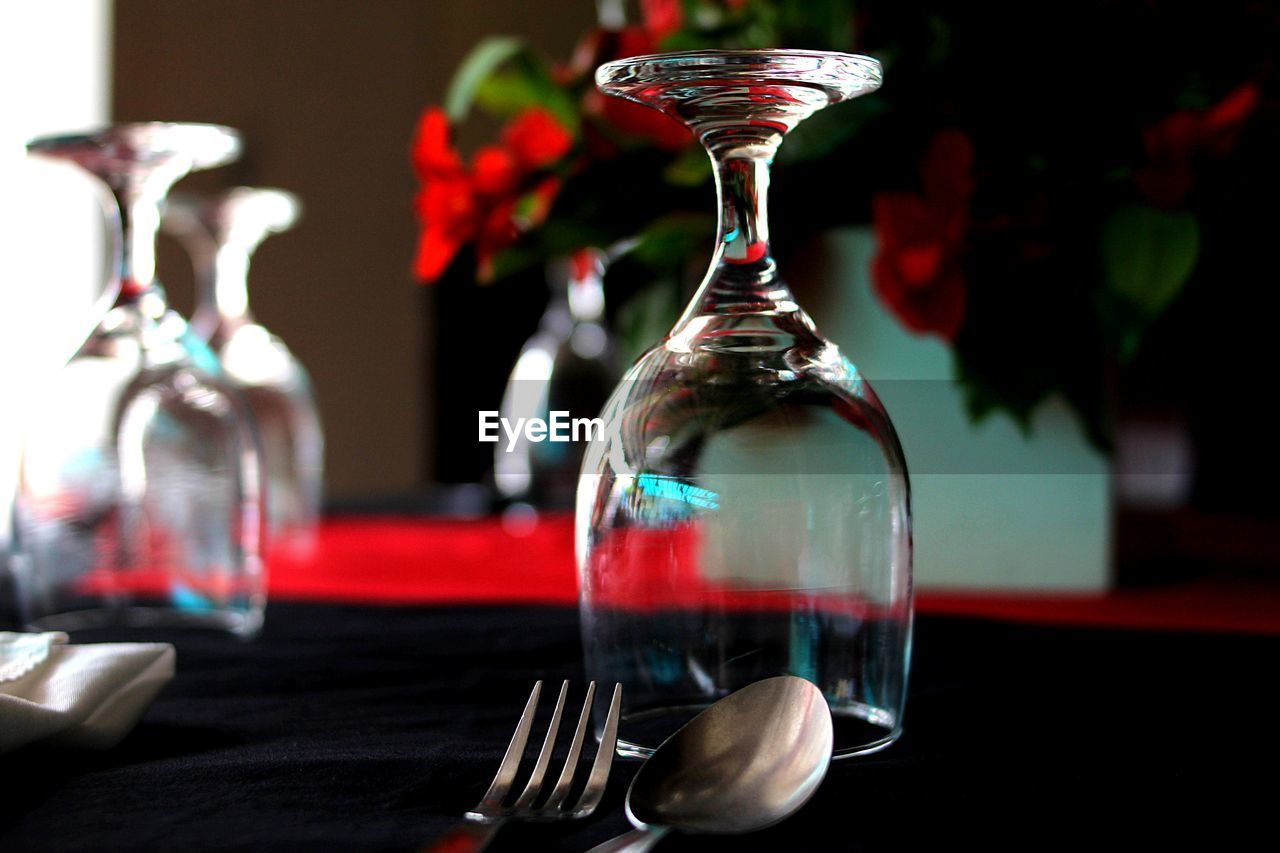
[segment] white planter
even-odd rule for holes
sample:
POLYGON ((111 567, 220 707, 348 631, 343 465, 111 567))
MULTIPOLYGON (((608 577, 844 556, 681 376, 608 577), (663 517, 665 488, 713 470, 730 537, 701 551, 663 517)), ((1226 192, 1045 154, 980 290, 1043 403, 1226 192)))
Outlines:
POLYGON ((922 587, 1081 591, 1106 589, 1110 581, 1111 537, 1111 486, 1108 460, 1091 447, 1065 404, 1052 400, 1038 410, 1029 436, 1008 417, 998 413, 975 425, 965 411, 961 388, 955 383, 951 352, 941 339, 910 334, 890 316, 872 292, 868 269, 876 247, 869 228, 853 228, 835 232, 821 240, 822 258, 792 276, 820 275, 820 287, 803 289, 798 299, 813 316, 821 333, 836 343, 867 377, 886 406, 903 444, 913 488, 916 584, 922 587))

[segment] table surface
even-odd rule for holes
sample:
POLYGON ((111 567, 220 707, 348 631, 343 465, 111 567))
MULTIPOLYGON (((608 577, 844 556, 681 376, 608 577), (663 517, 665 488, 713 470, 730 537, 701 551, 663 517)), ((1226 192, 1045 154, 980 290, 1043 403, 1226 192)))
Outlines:
MULTIPOLYGON (((524 584, 510 583, 509 547, 492 526, 442 525, 424 541, 421 524, 368 520, 330 524, 322 538, 326 567, 284 569, 276 578, 265 630, 253 643, 200 634, 165 635, 178 645, 178 673, 134 732, 113 750, 97 753, 29 749, 1 757, 0 851, 209 850, 412 850, 443 832, 483 794, 534 680, 570 678, 582 690, 577 612, 567 604, 555 528, 520 551, 524 584), (465 567, 490 566, 489 575, 463 583, 465 567)), ((815 798, 795 817, 765 832, 734 838, 671 838, 662 850, 907 849, 927 838, 992 849, 1041 849, 1050 841, 1185 838, 1197 828, 1223 838, 1265 824, 1274 806, 1274 675, 1280 639, 1259 610, 1253 633, 1179 615, 1186 597, 1175 608, 1062 599, 941 597, 919 617, 904 738, 883 753, 835 764, 815 798), (1142 630, 1107 627, 1127 612, 1142 630)), ((504 827, 492 850, 582 850, 627 828, 621 804, 636 763, 618 759, 602 808, 586 821, 504 827)))
MULTIPOLYGON (((271 596, 296 600, 413 604, 536 604, 573 606, 577 599, 572 520, 564 514, 546 517, 532 526, 506 523, 494 518, 453 519, 385 516, 347 516, 328 520, 320 530, 317 558, 277 560, 271 579, 271 596)), ((917 613, 991 618, 1036 624, 1280 635, 1280 584, 1271 579, 1189 580, 1104 593, 1088 592, 925 590, 916 592, 917 613)))
MULTIPOLYGON (((103 753, 24 751, 0 759, 6 782, 0 813, 0 848, 6 851, 201 850, 410 850, 445 830, 484 791, 534 678, 581 678, 576 611, 558 607, 409 607, 272 604, 263 636, 251 644, 215 636, 178 636, 178 674, 134 732, 117 748, 103 753)), ((1071 629, 927 616, 918 621, 917 650, 904 738, 883 753, 835 765, 815 799, 793 818, 768 831, 735 839, 672 839, 667 849, 897 849, 938 832, 991 847, 1016 846, 1047 831, 1115 838, 1122 829, 1148 837, 1159 829, 1182 834, 1193 824, 1221 834, 1265 819, 1250 803, 1273 790, 1261 751, 1274 723, 1271 677, 1280 640, 1270 637, 1071 629)), ((621 799, 637 764, 618 760, 602 808, 590 819, 555 825, 510 825, 492 849, 582 850, 625 828, 621 799)))

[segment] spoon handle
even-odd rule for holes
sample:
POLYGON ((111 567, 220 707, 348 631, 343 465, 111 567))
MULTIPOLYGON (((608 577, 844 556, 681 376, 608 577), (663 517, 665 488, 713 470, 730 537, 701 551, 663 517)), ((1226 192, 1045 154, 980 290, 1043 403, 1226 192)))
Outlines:
POLYGON ((591 849, 588 853, 644 853, 652 848, 669 830, 665 827, 656 827, 637 828, 607 841, 591 849))

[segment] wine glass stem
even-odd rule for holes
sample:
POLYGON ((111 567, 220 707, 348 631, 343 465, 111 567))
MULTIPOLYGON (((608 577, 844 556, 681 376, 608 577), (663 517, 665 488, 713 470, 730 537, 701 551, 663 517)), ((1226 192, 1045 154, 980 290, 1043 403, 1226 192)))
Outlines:
POLYGON ((222 320, 233 323, 246 322, 249 317, 247 279, 250 260, 250 251, 235 242, 226 242, 218 247, 215 257, 215 268, 212 285, 212 298, 218 314, 222 320))
POLYGON ((715 168, 715 177, 720 210, 716 249, 709 272, 683 320, 712 313, 777 310, 779 303, 793 301, 785 285, 779 279, 770 244, 767 199, 772 159, 777 147, 778 138, 734 146, 708 145, 715 168))
POLYGON ((769 240, 767 202, 771 160, 765 155, 757 153, 753 155, 730 155, 716 161, 717 187, 721 210, 721 217, 718 231, 719 261, 729 265, 750 267, 757 272, 773 265, 769 240))
POLYGON ((120 283, 120 299, 131 301, 152 289, 155 282, 155 242, 160 220, 159 204, 164 192, 157 193, 148 183, 127 180, 110 186, 116 199, 120 218, 120 242, 118 258, 118 275, 120 283))

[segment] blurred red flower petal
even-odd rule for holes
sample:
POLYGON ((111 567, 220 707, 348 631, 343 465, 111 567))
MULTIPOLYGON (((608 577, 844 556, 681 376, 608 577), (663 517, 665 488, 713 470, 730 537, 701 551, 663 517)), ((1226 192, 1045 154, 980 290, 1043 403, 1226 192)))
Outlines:
POLYGON ((907 328, 915 332, 936 334, 951 342, 962 327, 967 305, 967 288, 961 260, 969 220, 968 202, 974 190, 974 148, 968 137, 958 130, 939 131, 931 141, 920 163, 922 193, 893 192, 879 193, 873 199, 873 220, 878 249, 871 268, 874 290, 885 305, 907 328))
POLYGON ((1250 82, 1237 87, 1204 113, 1201 131, 1201 144, 1211 153, 1218 156, 1229 154, 1238 144, 1239 135, 1245 124, 1256 110, 1260 99, 1260 90, 1256 83, 1250 82))
POLYGON ((694 143, 695 138, 689 129, 678 121, 650 107, 603 94, 597 91, 588 91, 584 98, 584 111, 595 116, 616 133, 649 143, 664 151, 678 151, 694 143))
POLYGON ((415 275, 424 281, 433 281, 441 275, 462 245, 474 238, 477 228, 478 205, 471 185, 464 175, 454 176, 439 175, 427 181, 415 200, 415 209, 423 226, 414 263, 415 275))
POLYGON ((877 295, 906 328, 917 333, 934 333, 948 341, 954 341, 963 325, 967 304, 967 288, 963 274, 957 265, 933 280, 929 288, 916 288, 905 286, 897 279, 891 256, 880 254, 872 263, 872 276, 877 295))
POLYGON ((423 179, 433 174, 444 172, 460 172, 462 168, 461 158, 451 144, 449 122, 443 110, 437 107, 428 107, 419 118, 410 152, 411 162, 418 176, 423 179))
POLYGON ((505 148, 495 145, 482 147, 475 155, 472 164, 472 180, 476 192, 485 195, 500 195, 511 191, 519 181, 520 173, 515 157, 505 148))
POLYGON ((503 130, 502 141, 523 170, 534 171, 548 167, 564 156, 572 149, 574 137, 550 112, 540 108, 532 108, 522 112, 503 130))
POLYGON ((938 277, 944 258, 944 248, 941 242, 934 241, 901 247, 893 259, 895 263, 895 271, 901 281, 906 287, 916 290, 926 287, 938 277))
POLYGON ((681 0, 641 0, 641 11, 644 27, 655 40, 659 40, 678 30, 682 24, 683 16, 681 5, 681 0))
POLYGON ((1237 146, 1240 134, 1249 117, 1256 111, 1260 97, 1260 91, 1256 83, 1250 82, 1237 87, 1215 104, 1204 110, 1178 110, 1145 129, 1142 134, 1145 162, 1135 170, 1134 178, 1139 194, 1149 203, 1163 207, 1177 207, 1183 204, 1195 183, 1195 159, 1202 155, 1225 157, 1237 146))
POLYGON ((426 227, 420 233, 414 260, 413 270, 415 277, 424 282, 433 282, 442 275, 462 244, 445 235, 439 228, 426 227))
POLYGON ((474 241, 481 278, 491 277, 493 255, 516 240, 522 226, 543 222, 560 185, 554 177, 541 180, 529 191, 528 180, 563 157, 573 148, 574 138, 548 111, 536 108, 522 112, 503 129, 501 144, 485 146, 475 153, 468 171, 451 143, 448 121, 439 108, 428 108, 420 119, 411 154, 413 165, 423 185, 413 204, 422 229, 414 262, 414 274, 425 283, 440 277, 463 245, 474 241))
POLYGON ((650 54, 658 52, 657 42, 652 33, 645 28, 632 26, 613 31, 613 38, 608 46, 609 54, 606 59, 611 60, 650 54))

